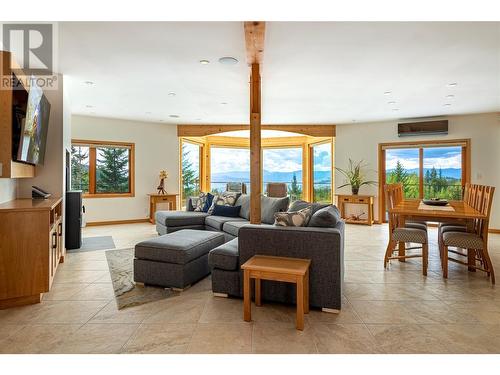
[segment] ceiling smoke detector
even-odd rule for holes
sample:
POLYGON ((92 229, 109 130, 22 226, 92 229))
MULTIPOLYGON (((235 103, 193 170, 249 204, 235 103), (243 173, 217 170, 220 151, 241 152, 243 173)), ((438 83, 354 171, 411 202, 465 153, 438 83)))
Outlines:
POLYGON ((235 65, 239 62, 238 61, 236 58, 228 56, 224 57, 219 58, 219 63, 223 64, 224 65, 235 65))

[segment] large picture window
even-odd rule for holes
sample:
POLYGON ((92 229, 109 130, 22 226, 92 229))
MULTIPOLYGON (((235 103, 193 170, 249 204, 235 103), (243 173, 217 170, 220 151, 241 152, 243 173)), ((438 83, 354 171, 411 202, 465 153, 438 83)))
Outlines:
POLYGON ((403 183, 404 193, 406 199, 441 198, 452 200, 458 200, 462 199, 463 186, 470 180, 470 161, 469 140, 447 140, 440 142, 431 141, 427 142, 417 142, 391 143, 379 145, 380 151, 380 163, 382 170, 380 181, 381 215, 385 206, 385 200, 383 194, 383 185, 390 183, 403 183))
POLYGON ((241 182, 246 184, 247 193, 250 193, 250 153, 249 149, 237 148, 215 147, 210 147, 211 163, 211 176, 210 174, 211 190, 214 193, 223 193, 226 189, 226 184, 230 182, 241 182))
POLYGON ((332 203, 332 142, 328 142, 312 146, 312 178, 313 202, 324 203, 332 203))
POLYGON ((182 201, 188 197, 197 196, 200 192, 200 168, 201 150, 201 146, 197 144, 184 141, 182 143, 181 168, 181 177, 182 197, 182 201))
POLYGON ((84 197, 127 197, 134 196, 134 143, 129 143, 75 140, 72 142, 71 155, 71 188, 75 190, 82 190, 84 193, 84 197))
POLYGON ((263 150, 263 184, 265 189, 267 183, 274 182, 286 183, 288 188, 288 192, 291 201, 299 200, 302 199, 303 188, 302 179, 302 147, 297 148, 268 148, 263 150))

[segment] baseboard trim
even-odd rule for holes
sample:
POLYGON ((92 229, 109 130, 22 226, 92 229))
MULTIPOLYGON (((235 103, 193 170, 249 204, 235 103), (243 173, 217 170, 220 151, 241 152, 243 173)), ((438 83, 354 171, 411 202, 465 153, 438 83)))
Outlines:
POLYGON ((123 220, 107 221, 103 221, 87 222, 86 225, 89 226, 95 226, 110 225, 127 224, 142 223, 149 222, 149 218, 146 218, 142 219, 135 219, 123 220))

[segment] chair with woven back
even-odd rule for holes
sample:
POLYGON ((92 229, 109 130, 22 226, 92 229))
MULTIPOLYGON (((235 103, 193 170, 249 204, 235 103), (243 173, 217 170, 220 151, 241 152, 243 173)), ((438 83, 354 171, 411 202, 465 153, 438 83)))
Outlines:
POLYGON ((266 192, 268 197, 274 197, 279 198, 286 197, 288 194, 287 184, 285 183, 277 183, 271 182, 267 184, 266 188, 266 192))
POLYGON ((480 185, 470 186, 470 191, 466 201, 474 208, 486 216, 484 219, 474 219, 473 232, 461 231, 449 231, 442 233, 442 240, 443 246, 441 250, 441 255, 443 274, 444 279, 448 277, 448 265, 449 261, 461 264, 466 265, 470 268, 486 272, 491 279, 492 284, 495 284, 495 278, 493 266, 488 251, 488 237, 489 223, 495 187, 480 185), (464 257, 467 257, 467 261, 449 257, 450 253, 464 257), (457 249, 461 249, 467 251, 464 253, 457 249), (452 247, 456 249, 450 249, 452 247))
POLYGON ((390 184, 384 186, 389 222, 389 240, 384 259, 384 268, 386 268, 389 261, 395 259, 403 261, 409 258, 421 257, 423 265, 423 275, 427 276, 428 260, 428 241, 427 228, 425 224, 412 222, 405 223, 405 227, 399 227, 398 224, 399 219, 398 215, 390 212, 395 207, 403 200, 403 190, 401 184, 390 184), (416 249, 422 249, 421 254, 408 254, 405 250, 414 250, 416 249), (421 244, 417 247, 410 247, 406 248, 406 243, 410 243, 421 244), (393 254, 398 250, 398 255, 393 254), (395 248, 398 244, 398 249, 395 248))

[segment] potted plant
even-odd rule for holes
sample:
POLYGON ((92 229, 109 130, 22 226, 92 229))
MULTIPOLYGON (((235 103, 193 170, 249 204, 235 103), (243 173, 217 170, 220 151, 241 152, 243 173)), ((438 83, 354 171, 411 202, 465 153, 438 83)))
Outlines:
POLYGON ((346 183, 337 188, 341 188, 347 186, 351 186, 352 194, 357 195, 361 186, 366 185, 375 185, 378 183, 375 181, 367 180, 365 174, 364 176, 363 170, 367 165, 362 160, 358 162, 354 162, 349 158, 349 165, 347 169, 343 169, 336 167, 334 168, 338 171, 345 177, 346 183))

